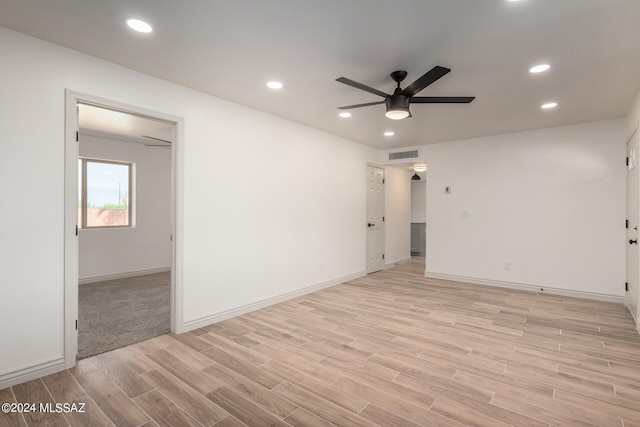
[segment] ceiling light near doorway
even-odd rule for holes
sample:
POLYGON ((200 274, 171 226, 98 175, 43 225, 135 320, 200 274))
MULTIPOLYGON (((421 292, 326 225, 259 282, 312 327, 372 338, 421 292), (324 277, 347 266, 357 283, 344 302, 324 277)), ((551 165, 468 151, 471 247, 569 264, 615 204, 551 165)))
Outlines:
POLYGON ((283 88, 283 84, 281 82, 277 81, 271 81, 267 83, 267 87, 268 87, 271 89, 281 89, 283 88))
POLYGON ((428 169, 427 168, 426 164, 422 163, 417 163, 413 165, 413 168, 414 172, 424 172, 428 169))
POLYGON ((126 21, 128 26, 132 29, 138 32, 143 33, 149 33, 153 31, 153 28, 147 23, 141 20, 132 18, 126 21))
POLYGON ((557 107, 558 104, 555 102, 550 102, 542 105, 541 106, 542 109, 551 109, 557 107))
POLYGON ((540 73, 546 71, 550 69, 550 65, 548 64, 540 64, 530 68, 529 71, 531 73, 540 73))

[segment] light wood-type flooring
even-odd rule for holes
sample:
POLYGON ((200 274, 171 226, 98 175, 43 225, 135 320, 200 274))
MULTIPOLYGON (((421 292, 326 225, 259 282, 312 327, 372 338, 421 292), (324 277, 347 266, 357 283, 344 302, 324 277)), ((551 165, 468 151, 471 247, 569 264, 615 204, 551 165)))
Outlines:
POLYGON ((0 402, 50 402, 86 404, 84 414, 44 413, 0 414, 0 426, 43 425, 106 426, 261 426, 265 425, 324 426, 462 426, 640 426, 640 339, 627 310, 618 304, 436 280, 424 279, 422 264, 410 263, 180 335, 165 335, 83 360, 75 368, 0 391, 0 402))

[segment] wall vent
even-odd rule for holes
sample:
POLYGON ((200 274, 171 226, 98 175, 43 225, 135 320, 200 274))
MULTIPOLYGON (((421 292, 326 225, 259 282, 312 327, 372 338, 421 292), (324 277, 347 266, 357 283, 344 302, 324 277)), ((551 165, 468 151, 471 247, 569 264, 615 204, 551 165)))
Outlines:
POLYGON ((417 158, 419 157, 418 152, 418 150, 409 150, 411 151, 395 152, 390 152, 389 155, 389 160, 395 160, 406 159, 417 158))

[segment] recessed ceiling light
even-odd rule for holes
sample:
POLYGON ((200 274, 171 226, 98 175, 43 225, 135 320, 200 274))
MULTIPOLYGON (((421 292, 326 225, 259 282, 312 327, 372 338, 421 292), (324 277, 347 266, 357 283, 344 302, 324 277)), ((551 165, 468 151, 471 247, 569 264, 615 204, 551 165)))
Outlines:
POLYGON ((550 102, 542 105, 541 106, 542 109, 549 109, 557 107, 558 104, 555 102, 550 102))
POLYGON ((277 81, 271 81, 267 83, 267 87, 271 88, 272 89, 281 89, 283 88, 283 84, 281 82, 277 81))
POLYGON ((384 131, 384 136, 393 136, 395 133, 391 131, 386 131, 385 133, 384 131))
POLYGON ((352 116, 353 115, 349 112, 343 112, 339 113, 339 116, 343 118, 348 118, 352 116))
POLYGON ((551 68, 549 64, 540 64, 535 66, 534 66, 529 69, 529 72, 534 73, 538 73, 546 71, 551 68))
POLYGON ((136 19, 128 19, 127 21, 127 25, 134 30, 138 32, 145 33, 149 33, 153 30, 151 26, 147 23, 143 21, 136 19))

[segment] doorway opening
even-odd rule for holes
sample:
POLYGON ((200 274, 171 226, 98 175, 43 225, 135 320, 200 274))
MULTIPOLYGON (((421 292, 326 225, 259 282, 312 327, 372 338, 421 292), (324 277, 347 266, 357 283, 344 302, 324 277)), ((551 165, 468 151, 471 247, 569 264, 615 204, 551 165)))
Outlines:
POLYGON ((176 327, 181 316, 180 309, 181 289, 176 272, 176 174, 179 119, 167 115, 67 91, 66 141, 65 228, 65 364, 73 367, 77 358, 84 358, 169 332, 179 332, 176 327))
POLYGON ((413 170, 413 164, 410 167, 413 173, 411 181, 411 211, 410 215, 411 229, 411 254, 412 258, 421 259, 423 263, 426 255, 426 208, 427 204, 426 197, 426 165, 424 170, 413 170))

